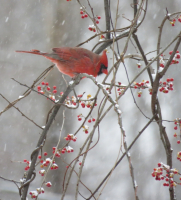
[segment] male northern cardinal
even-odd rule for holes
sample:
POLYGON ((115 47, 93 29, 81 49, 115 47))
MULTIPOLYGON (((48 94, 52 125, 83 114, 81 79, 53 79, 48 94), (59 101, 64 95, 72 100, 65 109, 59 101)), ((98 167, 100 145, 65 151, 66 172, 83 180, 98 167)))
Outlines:
POLYGON ((54 48, 52 49, 53 53, 45 53, 38 51, 40 50, 22 51, 15 51, 17 52, 28 53, 40 55, 44 56, 52 62, 55 63, 59 71, 71 77, 75 77, 76 75, 77 74, 82 73, 86 73, 95 77, 103 73, 108 74, 108 69, 107 71, 108 66, 108 62, 107 58, 106 51, 104 50, 102 55, 101 56, 90 51, 86 49, 77 47, 69 48, 71 47, 62 47, 60 48, 54 48))

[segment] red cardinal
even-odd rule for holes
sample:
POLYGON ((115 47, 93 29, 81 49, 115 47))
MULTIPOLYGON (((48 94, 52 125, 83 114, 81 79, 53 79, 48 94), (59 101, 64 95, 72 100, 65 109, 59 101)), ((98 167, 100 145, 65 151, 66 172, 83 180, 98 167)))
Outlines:
POLYGON ((40 50, 24 51, 15 51, 17 52, 28 53, 40 55, 44 56, 52 62, 55 63, 59 71, 71 77, 73 77, 80 73, 86 73, 95 77, 103 73, 108 74, 108 62, 107 58, 106 51, 104 50, 102 55, 101 56, 90 51, 86 49, 77 47, 72 48, 68 47, 63 47, 59 48, 54 48, 52 49, 52 53, 45 53, 38 51, 40 50))

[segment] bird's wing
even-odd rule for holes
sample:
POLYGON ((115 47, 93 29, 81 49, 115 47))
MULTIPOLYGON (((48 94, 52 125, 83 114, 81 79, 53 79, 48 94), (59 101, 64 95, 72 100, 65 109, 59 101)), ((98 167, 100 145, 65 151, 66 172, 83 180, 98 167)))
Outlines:
POLYGON ((73 48, 67 47, 64 47, 60 48, 53 48, 52 51, 56 53, 61 59, 62 60, 64 60, 70 62, 74 62, 76 64, 80 64, 78 63, 83 62, 82 65, 84 62, 84 65, 88 65, 89 67, 90 63, 92 66, 92 60, 90 56, 86 51, 81 48, 73 48))

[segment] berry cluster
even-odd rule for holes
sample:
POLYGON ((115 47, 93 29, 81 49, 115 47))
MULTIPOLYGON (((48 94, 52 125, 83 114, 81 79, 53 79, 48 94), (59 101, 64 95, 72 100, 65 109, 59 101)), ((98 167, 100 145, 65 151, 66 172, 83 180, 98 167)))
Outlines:
POLYGON ((37 191, 30 191, 29 193, 31 196, 31 198, 37 198, 38 195, 42 193, 44 193, 44 188, 40 187, 42 188, 37 188, 37 191))
MULTIPOLYGON (((46 167, 50 164, 52 163, 55 164, 55 161, 51 161, 53 160, 49 158, 44 159, 46 160, 41 160, 40 163, 41 163, 40 167, 42 168, 46 167)), ((58 165, 57 168, 58 170, 58 165)))
MULTIPOLYGON (((124 87, 120 87, 118 88, 117 89, 118 95, 121 95, 124 91, 125 88, 124 87)), ((121 86, 121 82, 118 82, 118 85, 121 86)), ((106 89, 107 89, 107 88, 106 87, 106 89)))
MULTIPOLYGON (((174 64, 178 64, 179 63, 180 55, 179 51, 176 51, 176 54, 174 56, 173 60, 172 60, 170 65, 174 64)), ((164 55, 163 54, 159 57, 160 61, 160 67, 163 68, 165 67, 164 55)), ((171 55, 173 51, 170 51, 169 54, 171 55)))
POLYGON ((159 91, 164 93, 168 93, 170 89, 171 92, 173 89, 173 83, 174 79, 172 78, 167 78, 166 81, 162 82, 163 81, 160 81, 159 86, 160 87, 159 91))
POLYGON ((142 89, 149 88, 150 95, 151 93, 152 95, 152 91, 150 87, 148 79, 147 81, 143 80, 142 82, 138 83, 139 82, 134 82, 134 89, 138 89, 139 90, 138 93, 138 97, 141 97, 142 93, 142 89))
POLYGON ((95 118, 90 118, 88 121, 88 123, 95 122, 95 118))
POLYGON ((26 171, 29 170, 31 163, 31 162, 25 159, 24 160, 23 162, 27 164, 28 165, 24 168, 26 171))
POLYGON ((93 25, 89 25, 88 29, 91 31, 96 32, 96 27, 93 25))
POLYGON ((84 12, 81 6, 80 8, 80 12, 82 20, 83 19, 88 17, 88 16, 85 12, 85 10, 84 12))
MULTIPOLYGON (((58 149, 56 153, 57 155, 54 156, 59 157, 61 157, 58 155, 62 154, 65 154, 66 152, 69 153, 74 152, 73 148, 69 146, 64 147, 61 151, 61 149, 58 149)), ((54 154, 56 149, 56 147, 54 147, 52 148, 53 152, 52 153, 54 154)))
MULTIPOLYGON (((117 90, 118 93, 116 94, 120 95, 124 93, 125 86, 121 86, 121 82, 118 82, 119 87, 117 86, 118 87, 117 90)), ((110 87, 108 86, 107 85, 105 89, 108 91, 110 90, 110 87)), ((108 93, 111 94, 111 92, 108 93)))
POLYGON ((63 138, 66 140, 69 141, 73 140, 72 141, 76 142, 77 138, 77 137, 72 134, 68 134, 67 137, 63 138))
MULTIPOLYGON (((174 175, 178 175, 179 174, 177 169, 170 169, 170 166, 166 165, 162 163, 158 163, 158 168, 154 168, 153 173, 152 171, 152 176, 155 177, 155 180, 165 180, 165 183, 163 183, 163 186, 166 186, 173 187, 179 184, 180 186, 181 184, 181 183, 178 183, 173 180, 174 175), (164 177, 163 173, 163 169, 164 170, 166 171, 166 175, 164 177)), ((181 181, 181 178, 180 179, 181 181)))
POLYGON ((84 132, 87 134, 88 134, 88 132, 89 126, 85 125, 82 127, 84 132))
MULTIPOLYGON (((57 92, 57 87, 55 86, 53 86, 53 88, 52 92, 48 82, 43 82, 42 81, 41 86, 37 86, 37 91, 42 94, 49 98, 56 102, 58 101, 60 97, 65 93, 61 92, 60 93, 58 96, 57 92)), ((85 104, 83 100, 80 101, 80 100, 83 95, 78 95, 77 98, 74 96, 70 97, 70 98, 68 97, 66 98, 64 103, 66 104, 64 105, 71 106, 76 106, 78 101, 80 102, 82 107, 84 108, 85 106, 89 108, 92 108, 93 102, 91 100, 89 101, 86 100, 85 104)), ((87 99, 90 99, 91 95, 87 95, 87 99)))
POLYGON ((95 19, 94 19, 96 24, 99 24, 99 20, 102 18, 100 16, 96 16, 95 19))
POLYGON ((46 182, 45 184, 47 187, 51 187, 52 186, 51 182, 46 182))
MULTIPOLYGON (((85 117, 81 114, 80 113, 77 117, 79 122, 80 121, 83 120, 81 119, 85 117)), ((88 119, 88 123, 95 122, 95 118, 90 117, 92 118, 88 119)))
MULTIPOLYGON (((93 97, 89 94, 88 96, 87 94, 87 100, 85 101, 82 100, 78 102, 82 103, 81 104, 82 108, 85 108, 86 107, 91 109, 94 104, 93 98, 92 100, 91 97, 93 97)), ((95 105, 96 106, 97 106, 96 102, 95 105)))
POLYGON ((39 174, 42 176, 44 176, 46 172, 43 168, 42 170, 39 171, 39 174))
MULTIPOLYGON (((173 26, 175 26, 176 21, 176 17, 175 19, 174 19, 169 23, 173 26)), ((181 24, 181 14, 178 18, 178 22, 180 22, 181 24)))
MULTIPOLYGON (((55 160, 53 160, 50 158, 46 158, 44 157, 48 155, 47 152, 44 152, 44 156, 43 160, 41 155, 38 156, 38 157, 40 160, 41 165, 39 166, 42 168, 49 167, 47 166, 51 165, 51 170, 55 170, 59 168, 57 164, 56 165, 55 160)), ((54 153, 56 157, 60 157, 60 155, 65 153, 65 152, 69 153, 74 152, 73 148, 69 146, 64 147, 61 151, 61 149, 56 151, 56 146, 52 148, 53 152, 53 155, 54 153), (55 153, 56 152, 56 155, 55 153)), ((31 196, 31 198, 35 198, 39 195, 38 194, 44 193, 44 189, 37 188, 37 191, 32 191, 29 193, 31 196)), ((70 141, 71 140, 76 141, 77 138, 72 134, 68 134, 67 139, 68 137, 70 141)), ((43 176, 48 172, 44 169, 40 169, 42 170, 39 170, 39 174, 42 176, 43 176)), ((29 161, 25 160, 23 161, 29 165, 25 168, 25 170, 28 170, 31 163, 29 161)), ((50 187, 52 186, 51 182, 47 182, 44 184, 48 187, 50 187)))
POLYGON ((47 95, 47 97, 48 97, 54 101, 55 101, 55 94, 57 94, 57 89, 56 88, 58 87, 54 86, 53 85, 53 89, 51 93, 51 87, 50 89, 49 84, 47 81, 46 83, 44 82, 41 83, 42 86, 37 86, 37 91, 42 94, 47 95))
MULTIPOLYGON (((173 90, 173 83, 174 79, 172 78, 167 78, 166 81, 160 81, 159 86, 160 87, 159 91, 164 93, 168 93, 168 92, 173 90)), ((149 86, 149 81, 145 81, 143 80, 142 82, 138 83, 139 82, 134 82, 134 89, 138 89, 139 90, 138 93, 138 97, 141 97, 142 93, 142 89, 148 88, 150 96, 151 94, 152 96, 152 89, 150 85, 149 86)))
MULTIPOLYGON (((181 118, 176 118, 174 121, 174 126, 175 124, 174 129, 175 131, 179 129, 179 135, 181 139, 181 133, 180 134, 181 126, 181 118)), ((177 133, 174 133, 174 137, 177 138, 177 133)), ((177 139, 177 144, 180 144, 180 138, 178 141, 177 139)))
POLYGON ((66 105, 70 106, 71 105, 76 106, 77 104, 77 100, 75 96, 72 96, 71 99, 68 97, 66 98, 65 103, 66 105))
MULTIPOLYGON (((96 28, 95 25, 89 25, 88 29, 91 31, 96 32, 96 28)), ((95 19, 94 19, 96 24, 99 24, 99 20, 102 18, 100 16, 96 16, 95 19)), ((102 34, 101 36, 100 40, 101 39, 105 38, 102 34)))

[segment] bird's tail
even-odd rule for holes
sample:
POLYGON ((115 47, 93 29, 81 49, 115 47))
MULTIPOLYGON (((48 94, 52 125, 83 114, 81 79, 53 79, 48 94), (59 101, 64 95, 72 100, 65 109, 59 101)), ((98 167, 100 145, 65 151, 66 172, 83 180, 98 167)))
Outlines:
POLYGON ((41 52, 38 50, 34 49, 30 51, 25 51, 17 50, 14 52, 24 53, 28 53, 40 55, 45 55, 46 53, 41 52))

